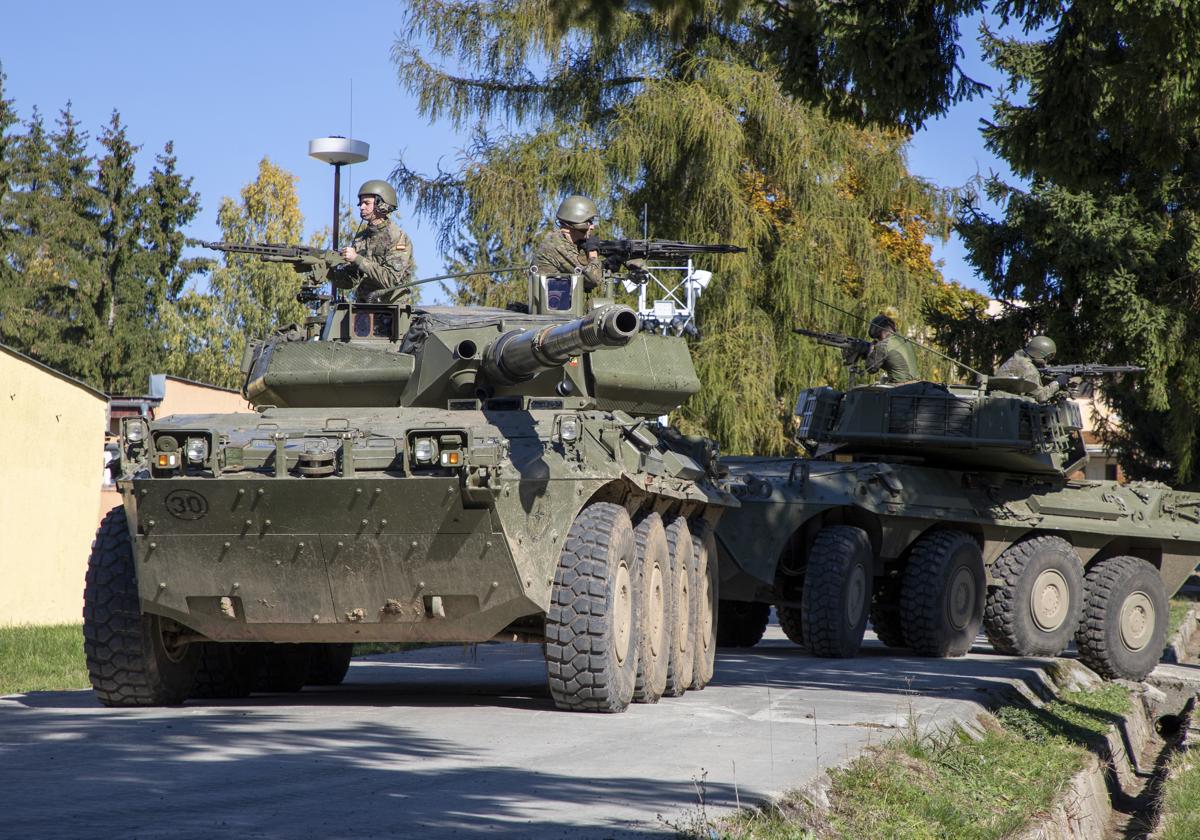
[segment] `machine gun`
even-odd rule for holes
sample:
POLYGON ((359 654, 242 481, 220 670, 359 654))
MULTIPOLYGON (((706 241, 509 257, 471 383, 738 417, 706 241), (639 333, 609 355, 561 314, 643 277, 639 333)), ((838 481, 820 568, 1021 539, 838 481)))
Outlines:
POLYGON ((602 258, 606 269, 614 271, 634 260, 652 260, 689 258, 694 255, 707 253, 720 254, 743 253, 746 249, 735 245, 723 244, 704 245, 671 240, 649 239, 634 239, 602 240, 590 238, 582 244, 583 250, 596 250, 602 258))
POLYGON ((299 271, 315 271, 321 267, 330 268, 346 263, 339 253, 331 250, 299 245, 272 243, 259 244, 255 243, 208 242, 199 240, 189 240, 189 243, 210 249, 230 253, 245 254, 257 256, 265 261, 291 264, 299 271))
POLYGON ((1144 367, 1129 365, 1110 365, 1083 363, 1084 364, 1048 365, 1040 368, 1039 372, 1045 376, 1055 378, 1063 376, 1070 378, 1090 379, 1110 374, 1141 373, 1145 371, 1144 367))
POLYGON ((852 364, 868 354, 871 347, 871 342, 866 340, 852 337, 837 333, 815 331, 797 327, 792 332, 814 339, 819 344, 840 349, 847 364, 852 364))

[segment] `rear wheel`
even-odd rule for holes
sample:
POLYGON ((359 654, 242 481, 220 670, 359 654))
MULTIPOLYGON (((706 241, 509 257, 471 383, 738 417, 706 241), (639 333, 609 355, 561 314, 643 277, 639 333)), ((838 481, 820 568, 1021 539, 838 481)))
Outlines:
POLYGON ((805 643, 803 628, 803 613, 800 608, 776 605, 776 613, 780 626, 785 635, 790 641, 799 646, 804 647, 805 643))
POLYGON ((106 514, 98 530, 89 559, 84 592, 84 649, 90 682, 99 701, 106 706, 142 706, 181 704, 193 690, 200 651, 199 646, 183 640, 187 629, 167 618, 142 613, 126 514, 123 507, 115 507, 106 514))
POLYGON ((670 646, 664 695, 671 697, 681 696, 690 686, 694 669, 693 640, 693 557, 692 536, 685 516, 675 516, 666 527, 666 536, 670 560, 670 572, 671 584, 668 588, 667 611, 668 625, 670 629, 670 646))
POLYGON ((854 656, 860 648, 866 624, 872 579, 872 548, 867 534, 860 528, 842 525, 829 525, 818 532, 808 553, 802 598, 803 636, 813 654, 824 657, 842 658, 854 656))
POLYGON ((244 644, 236 643, 206 642, 196 645, 201 649, 192 696, 199 698, 233 699, 247 697, 253 688, 254 672, 248 665, 244 644))
POLYGON ((970 650, 981 624, 985 597, 985 574, 981 550, 971 535, 954 529, 930 533, 920 538, 912 547, 901 587, 901 619, 906 643, 917 655, 937 657, 962 656, 970 650))
POLYGON ((1084 577, 1081 563, 1072 545, 1060 536, 1040 535, 1013 545, 1001 554, 992 568, 992 577, 998 584, 989 587, 984 616, 984 629, 995 650, 999 653, 1036 656, 1056 656, 1065 649, 1078 627, 1084 599, 1084 577))
POLYGON ((635 594, 638 600, 639 634, 640 641, 637 672, 633 699, 637 702, 654 703, 660 699, 666 688, 671 629, 667 619, 667 588, 670 584, 669 571, 669 549, 661 517, 658 513, 649 513, 641 520, 635 530, 635 542, 637 546, 639 574, 635 594))
POLYGON ((1111 679, 1120 678, 1139 681, 1145 678, 1159 661, 1165 642, 1168 619, 1168 601, 1164 586, 1156 568, 1144 559, 1130 556, 1117 556, 1096 563, 1085 576, 1086 600, 1081 621, 1075 637, 1080 659, 1100 675, 1111 679))
POLYGON ((636 546, 632 524, 624 507, 602 501, 588 506, 577 516, 566 537, 555 574, 550 607, 547 615, 545 652, 550 692, 557 707, 576 711, 619 712, 626 709, 633 697, 638 657, 638 619, 634 594, 638 571, 636 546))
POLYGON ((900 613, 900 576, 890 575, 878 581, 872 598, 869 617, 871 627, 879 641, 889 648, 903 648, 907 647, 904 637, 900 613))
POLYGON ((353 652, 353 645, 348 643, 330 643, 328 644, 308 644, 309 668, 306 684, 317 686, 334 686, 342 683, 349 669, 353 652))
POLYGON ((767 604, 722 600, 718 604, 717 643, 719 647, 747 648, 754 647, 762 639, 769 621, 771 606, 767 604))
POLYGON ((703 689, 711 680, 714 673, 717 642, 719 587, 715 541, 710 528, 703 521, 697 521, 692 525, 695 578, 696 582, 696 619, 693 628, 694 667, 691 688, 697 690, 703 689))
POLYGON ((255 691, 273 693, 290 693, 300 691, 308 681, 310 661, 308 646, 304 644, 286 643, 256 643, 248 646, 246 656, 255 675, 253 687, 255 691))

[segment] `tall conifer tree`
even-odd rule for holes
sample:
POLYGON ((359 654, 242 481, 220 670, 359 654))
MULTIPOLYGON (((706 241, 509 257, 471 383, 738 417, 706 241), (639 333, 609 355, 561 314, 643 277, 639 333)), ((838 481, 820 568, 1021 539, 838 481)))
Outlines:
POLYGON ((770 57, 754 35, 763 18, 752 10, 730 19, 708 2, 677 38, 668 19, 654 12, 617 10, 602 29, 590 22, 562 31, 551 5, 536 0, 480 3, 415 1, 393 53, 402 83, 417 93, 423 114, 465 126, 504 119, 523 132, 492 137, 480 130, 458 169, 427 178, 401 165, 393 175, 398 184, 441 229, 443 249, 468 262, 486 258, 490 264, 521 258, 563 194, 582 191, 601 204, 602 236, 639 235, 645 208, 653 237, 742 244, 750 253, 704 260, 717 274, 702 302, 701 339, 694 348, 703 387, 679 418, 685 428, 715 435, 729 452, 781 452, 788 447, 791 404, 801 386, 844 380, 838 356, 790 334, 796 323, 861 334, 863 323, 838 314, 816 302, 821 298, 868 318, 887 303, 899 305, 906 328, 919 328, 924 302, 942 286, 924 241, 927 230, 944 230, 945 198, 906 171, 903 152, 907 134, 897 130, 858 129, 793 100, 781 87, 770 57))

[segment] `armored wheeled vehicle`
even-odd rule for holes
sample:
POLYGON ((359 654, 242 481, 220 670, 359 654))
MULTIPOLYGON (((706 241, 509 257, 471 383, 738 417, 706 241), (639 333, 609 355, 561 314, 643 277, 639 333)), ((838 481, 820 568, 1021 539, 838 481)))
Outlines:
POLYGON ((713 530, 723 510, 738 502, 715 483, 716 450, 709 441, 684 437, 657 421, 699 388, 684 339, 647 333, 634 310, 617 304, 586 307, 580 277, 534 277, 528 311, 331 301, 314 337, 302 329, 282 332, 248 349, 244 392, 255 413, 123 420, 119 487, 124 501, 104 518, 90 559, 85 596, 86 655, 94 692, 106 705, 152 705, 341 681, 354 642, 483 642, 495 639, 544 643, 550 693, 561 709, 608 712, 705 687, 713 672, 717 575, 713 530))
POLYGON ((722 581, 721 642, 750 645, 760 639, 772 603, 786 636, 821 656, 852 657, 859 648, 869 618, 881 642, 929 656, 958 656, 969 651, 981 626, 997 652, 1024 655, 1058 655, 1074 639, 1081 660, 1106 677, 1141 679, 1154 667, 1164 646, 1169 599, 1188 578, 1200 560, 1200 496, 1155 483, 1084 480, 1076 477, 1087 459, 1078 404, 1068 399, 1034 402, 1024 381, 992 378, 972 387, 925 383, 803 390, 796 404, 797 434, 811 458, 725 458, 731 490, 742 503, 719 522, 716 545, 728 576, 722 581))

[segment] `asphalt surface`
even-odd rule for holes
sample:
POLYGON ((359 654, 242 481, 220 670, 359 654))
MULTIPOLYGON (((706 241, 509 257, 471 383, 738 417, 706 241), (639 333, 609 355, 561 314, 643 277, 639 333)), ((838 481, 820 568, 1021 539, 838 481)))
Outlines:
POLYGON ((628 838, 673 835, 673 828, 795 787, 912 723, 926 727, 975 718, 987 693, 1033 677, 1044 661, 991 655, 984 644, 963 660, 925 660, 887 649, 871 638, 856 660, 815 659, 788 643, 774 625, 758 648, 720 651, 715 680, 707 689, 610 716, 556 712, 547 691, 539 646, 502 644, 429 649, 355 661, 343 686, 162 709, 104 709, 88 691, 37 693, 0 699, 0 836, 18 838, 200 838, 415 837, 628 838))

